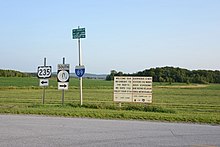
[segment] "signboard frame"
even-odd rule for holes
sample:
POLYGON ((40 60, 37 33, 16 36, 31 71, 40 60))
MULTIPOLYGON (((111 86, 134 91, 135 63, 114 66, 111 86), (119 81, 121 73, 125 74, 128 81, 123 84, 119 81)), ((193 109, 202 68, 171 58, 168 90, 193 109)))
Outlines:
POLYGON ((113 101, 121 103, 121 102, 140 103, 152 103, 152 77, 138 77, 120 76, 115 76, 114 79, 114 94, 113 101))

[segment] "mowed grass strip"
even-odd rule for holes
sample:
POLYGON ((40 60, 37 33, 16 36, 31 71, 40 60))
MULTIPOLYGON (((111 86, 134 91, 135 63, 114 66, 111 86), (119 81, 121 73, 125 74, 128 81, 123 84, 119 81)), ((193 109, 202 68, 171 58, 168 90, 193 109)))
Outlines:
POLYGON ((56 78, 50 78, 50 86, 46 88, 45 105, 42 105, 42 96, 43 88, 38 86, 40 81, 36 78, 0 78, 0 113, 31 114, 54 115, 58 116, 79 117, 105 118, 110 119, 128 119, 151 120, 167 121, 188 122, 220 124, 220 84, 214 84, 204 85, 176 83, 170 85, 166 83, 154 83, 153 88, 153 103, 148 105, 142 104, 123 103, 121 108, 117 103, 113 103, 113 82, 111 81, 84 79, 83 84, 83 99, 84 105, 79 107, 79 80, 71 78, 69 90, 65 91, 65 104, 61 106, 61 98, 62 92, 57 89, 57 83, 56 78))

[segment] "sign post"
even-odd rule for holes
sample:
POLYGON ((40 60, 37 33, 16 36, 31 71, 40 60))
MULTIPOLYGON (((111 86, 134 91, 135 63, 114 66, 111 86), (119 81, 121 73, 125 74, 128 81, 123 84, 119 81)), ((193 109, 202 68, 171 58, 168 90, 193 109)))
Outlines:
POLYGON ((70 84, 68 84, 70 76, 69 73, 69 66, 70 66, 69 64, 65 64, 65 59, 63 56, 63 64, 58 64, 57 80, 58 82, 58 89, 61 89, 62 91, 62 98, 61 96, 62 106, 64 103, 64 90, 67 90, 68 89, 68 85, 70 84))
POLYGON ((46 66, 46 58, 44 58, 44 66, 38 66, 38 68, 37 75, 40 80, 40 84, 38 85, 43 86, 43 89, 42 102, 44 105, 45 97, 45 87, 48 86, 49 86, 49 82, 48 78, 50 78, 52 74, 52 67, 50 66, 46 66))
MULTIPOLYGON (((82 52, 80 42, 80 38, 84 38, 86 37, 85 32, 85 28, 80 28, 78 25, 78 29, 73 29, 72 32, 73 39, 78 39, 79 56, 79 67, 83 67, 84 68, 84 72, 85 72, 85 68, 82 64, 82 57, 81 50, 82 52)), ((84 73, 81 75, 82 74, 78 74, 81 76, 79 76, 76 74, 79 78, 80 80, 80 103, 81 107, 83 104, 83 100, 82 85, 82 77, 84 73)))
POLYGON ((70 77, 69 72, 70 65, 69 64, 65 64, 65 58, 63 58, 63 64, 58 64, 57 78, 58 84, 58 90, 62 90, 62 104, 64 104, 64 90, 68 90, 69 80, 70 77))
MULTIPOLYGON (((45 97, 45 86, 43 86, 43 95, 42 102, 44 105, 45 97)), ((46 58, 44 58, 44 66, 46 66, 46 58)))
MULTIPOLYGON (((62 91, 62 106, 64 103, 64 88, 62 91)), ((63 64, 65 64, 65 57, 63 57, 63 64)))

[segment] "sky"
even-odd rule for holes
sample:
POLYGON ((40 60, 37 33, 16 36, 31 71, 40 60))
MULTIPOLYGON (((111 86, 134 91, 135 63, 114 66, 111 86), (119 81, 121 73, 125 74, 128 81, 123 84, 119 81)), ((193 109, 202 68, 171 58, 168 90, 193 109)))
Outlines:
POLYGON ((51 65, 54 72, 57 70, 57 64, 61 64, 64 56, 67 62, 71 67, 71 72, 74 72, 75 66, 79 64, 78 40, 72 38, 72 29, 76 29, 79 26, 86 29, 86 39, 81 39, 82 55, 82 62, 86 69, 86 73, 103 74, 108 74, 112 70, 121 71, 125 73, 133 73, 147 69, 152 68, 168 66, 179 67, 194 70, 202 69, 211 70, 220 70, 220 0, 61 0, 0 0, 0 69, 11 69, 26 72, 37 72, 37 67, 43 65, 44 57, 47 57, 47 65, 51 65))

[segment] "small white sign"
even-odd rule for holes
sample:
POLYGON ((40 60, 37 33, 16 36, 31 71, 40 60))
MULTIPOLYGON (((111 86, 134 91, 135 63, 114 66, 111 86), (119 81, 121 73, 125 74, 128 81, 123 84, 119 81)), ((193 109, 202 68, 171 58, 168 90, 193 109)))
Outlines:
POLYGON ((69 70, 70 68, 70 64, 58 64, 58 70, 69 70))
POLYGON ((40 79, 39 86, 49 86, 49 80, 47 79, 40 79))
POLYGON ((70 84, 67 82, 58 82, 58 90, 68 90, 68 85, 70 84))

